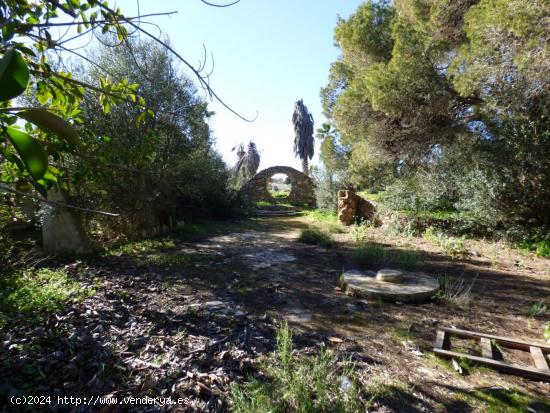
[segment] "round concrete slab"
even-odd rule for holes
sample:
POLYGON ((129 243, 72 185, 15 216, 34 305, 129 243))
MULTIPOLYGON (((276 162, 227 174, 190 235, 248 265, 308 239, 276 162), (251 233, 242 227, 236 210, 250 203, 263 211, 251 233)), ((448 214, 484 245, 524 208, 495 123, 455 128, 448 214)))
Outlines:
POLYGON ((436 279, 426 274, 417 272, 411 272, 398 270, 401 274, 401 279, 397 282, 391 282, 379 280, 374 272, 370 271, 350 270, 345 272, 342 276, 346 290, 359 297, 368 298, 378 298, 388 301, 413 302, 424 302, 429 300, 438 289, 438 283, 436 279))

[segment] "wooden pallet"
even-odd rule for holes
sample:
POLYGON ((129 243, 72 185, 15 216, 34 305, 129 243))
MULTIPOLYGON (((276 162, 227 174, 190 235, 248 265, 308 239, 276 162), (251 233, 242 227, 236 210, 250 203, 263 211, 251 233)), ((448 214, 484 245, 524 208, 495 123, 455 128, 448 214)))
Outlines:
POLYGON ((550 346, 530 343, 510 338, 497 336, 452 328, 440 327, 437 331, 436 339, 434 345, 434 353, 447 358, 465 358, 478 363, 486 365, 500 371, 539 380, 550 381, 550 368, 545 354, 550 354, 550 346), (492 340, 502 347, 522 350, 530 353, 534 362, 534 367, 517 365, 494 359, 493 345, 492 340), (453 351, 451 349, 451 336, 479 340, 482 356, 476 356, 453 351))

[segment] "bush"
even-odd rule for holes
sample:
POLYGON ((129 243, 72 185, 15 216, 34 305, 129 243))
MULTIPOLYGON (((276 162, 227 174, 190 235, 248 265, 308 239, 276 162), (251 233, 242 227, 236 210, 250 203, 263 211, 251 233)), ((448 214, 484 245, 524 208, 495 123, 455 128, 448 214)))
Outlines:
POLYGON ((343 179, 339 178, 336 174, 329 173, 324 169, 320 170, 314 170, 313 177, 315 181, 315 193, 317 204, 317 208, 321 211, 333 214, 337 212, 338 204, 338 191, 344 187, 343 183, 343 179))
POLYGON ((363 387, 359 382, 352 363, 347 360, 341 361, 334 352, 321 347, 318 355, 314 357, 297 356, 293 350, 292 334, 286 323, 278 330, 276 350, 262 367, 265 379, 255 379, 248 383, 240 385, 236 384, 232 385, 230 399, 231 411, 238 413, 299 412, 307 413, 324 412, 353 412, 366 411, 386 388, 385 382, 368 388, 373 392, 367 395, 363 387))
MULTIPOLYGON (((240 209, 241 203, 229 187, 229 173, 220 155, 216 153, 208 121, 211 114, 191 81, 181 74, 176 63, 166 50, 149 41, 133 39, 127 45, 119 47, 101 47, 94 55, 94 61, 110 73, 114 80, 128 79, 131 84, 140 84, 136 93, 145 98, 147 107, 154 111, 155 117, 146 116, 139 125, 135 117, 144 115, 139 105, 114 105, 108 114, 99 109, 97 99, 91 95, 86 95, 82 103, 85 127, 95 132, 96 136, 83 135, 82 139, 93 149, 93 156, 83 158, 77 157, 68 162, 69 175, 75 180, 73 187, 81 203, 96 209, 121 212, 118 219, 101 219, 94 217, 96 228, 109 235, 124 235, 128 238, 135 239, 158 234, 167 230, 179 221, 197 217, 226 217, 240 209), (135 67, 135 58, 148 68, 147 74, 135 67), (159 88, 158 79, 171 87, 159 88)), ((83 69, 84 76, 93 85, 104 74, 93 65, 83 69)))

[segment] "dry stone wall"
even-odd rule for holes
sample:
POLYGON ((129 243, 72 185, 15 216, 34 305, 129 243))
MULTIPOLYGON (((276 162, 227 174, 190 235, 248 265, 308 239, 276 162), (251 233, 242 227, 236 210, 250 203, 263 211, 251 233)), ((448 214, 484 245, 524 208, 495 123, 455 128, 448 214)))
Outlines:
POLYGON ((275 166, 263 170, 258 173, 245 184, 241 190, 242 194, 252 202, 260 201, 275 202, 275 199, 272 197, 267 188, 269 179, 276 174, 284 174, 288 176, 291 184, 291 191, 288 197, 284 198, 284 202, 299 205, 315 206, 314 184, 312 179, 301 172, 291 167, 283 166, 275 166))

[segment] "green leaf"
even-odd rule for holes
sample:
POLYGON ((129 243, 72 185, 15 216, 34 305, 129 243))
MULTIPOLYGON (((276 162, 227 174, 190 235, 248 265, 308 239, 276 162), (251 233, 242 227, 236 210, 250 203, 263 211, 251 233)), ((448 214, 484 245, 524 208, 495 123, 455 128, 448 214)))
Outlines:
POLYGON ((48 172, 46 172, 43 177, 43 178, 45 181, 56 182, 58 181, 56 176, 48 172))
POLYGON ((37 180, 43 177, 47 169, 48 165, 47 153, 39 142, 28 134, 18 129, 8 127, 6 130, 14 146, 19 154, 31 176, 37 180))
POLYGON ((78 134, 71 124, 70 124, 62 118, 44 109, 30 109, 16 113, 18 116, 33 123, 41 128, 56 134, 73 145, 77 146, 81 143, 78 138, 78 134))
POLYGON ((19 95, 25 91, 29 81, 29 71, 26 63, 19 52, 11 49, 5 53, 0 62, 0 101, 9 100, 19 95))
POLYGON ((2 37, 4 42, 5 42, 12 39, 14 34, 14 25, 11 23, 7 23, 9 24, 5 24, 2 28, 2 37))

